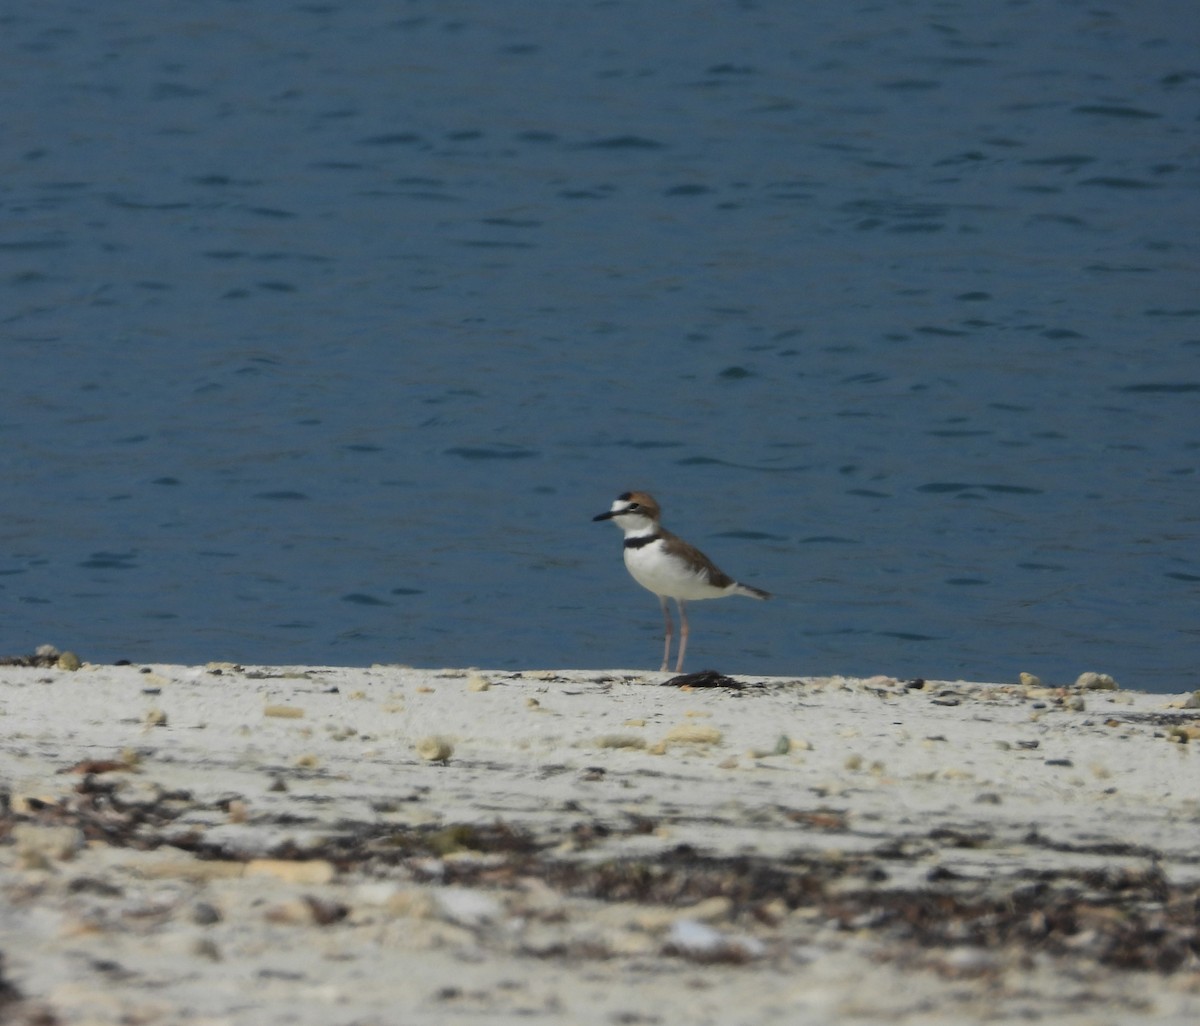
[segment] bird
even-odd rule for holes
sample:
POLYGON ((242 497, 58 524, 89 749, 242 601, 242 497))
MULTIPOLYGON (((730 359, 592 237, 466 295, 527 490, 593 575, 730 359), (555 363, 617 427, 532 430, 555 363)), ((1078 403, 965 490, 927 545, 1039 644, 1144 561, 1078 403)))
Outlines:
POLYGON ((682 673, 689 632, 686 608, 687 601, 718 598, 730 595, 741 595, 765 601, 772 596, 766 591, 737 581, 722 571, 704 553, 661 527, 661 507, 651 495, 643 491, 628 491, 617 497, 609 510, 593 517, 593 521, 612 520, 624 533, 624 563, 636 582, 659 597, 665 624, 663 661, 659 672, 668 672, 674 628, 667 599, 675 599, 680 621, 680 632, 675 673, 682 673))

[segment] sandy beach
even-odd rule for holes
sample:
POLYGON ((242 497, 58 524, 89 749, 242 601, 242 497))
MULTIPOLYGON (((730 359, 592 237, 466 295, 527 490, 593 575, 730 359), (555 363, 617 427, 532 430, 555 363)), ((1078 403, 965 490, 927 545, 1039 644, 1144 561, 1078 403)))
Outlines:
POLYGON ((403 1023, 782 1024, 1052 1021, 1056 1023, 1200 1022, 1200 713, 1195 696, 1125 692, 1102 678, 1065 686, 839 678, 697 678, 692 686, 663 686, 668 675, 619 670, 496 672, 461 669, 72 665, 0 666, 0 906, 0 1021, 12 1023, 383 1024, 403 1023))

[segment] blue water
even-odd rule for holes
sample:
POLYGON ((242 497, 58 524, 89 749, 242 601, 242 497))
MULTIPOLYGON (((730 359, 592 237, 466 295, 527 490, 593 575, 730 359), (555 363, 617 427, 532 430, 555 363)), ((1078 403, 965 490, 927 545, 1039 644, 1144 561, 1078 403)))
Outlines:
POLYGON ((660 649, 658 604, 621 567, 619 533, 590 519, 630 487, 654 491, 671 526, 736 576, 780 595, 766 605, 736 599, 693 607, 689 667, 749 673, 844 673, 1008 680, 1024 669, 1059 683, 1094 668, 1151 691, 1198 688, 1200 392, 1200 14, 1193 0, 1103 8, 1071 0, 648 4, 461 0, 394 3, 42 2, 0 14, 0 655, 52 642, 94 660, 656 668, 660 649))

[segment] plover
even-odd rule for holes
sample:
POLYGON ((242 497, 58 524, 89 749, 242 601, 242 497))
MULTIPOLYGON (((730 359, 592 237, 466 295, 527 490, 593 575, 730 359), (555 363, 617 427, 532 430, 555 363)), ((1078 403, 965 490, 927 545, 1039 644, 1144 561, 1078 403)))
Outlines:
POLYGON ((668 670, 673 627, 667 599, 674 598, 679 612, 680 635, 675 673, 682 671, 689 633, 685 602, 740 594, 762 600, 771 597, 766 591, 738 582, 723 572, 702 552, 661 527, 661 510, 655 499, 644 491, 625 492, 614 501, 610 510, 593 517, 594 521, 613 520, 624 533, 624 563, 635 581, 659 597, 664 617, 665 630, 663 662, 660 673, 668 670))

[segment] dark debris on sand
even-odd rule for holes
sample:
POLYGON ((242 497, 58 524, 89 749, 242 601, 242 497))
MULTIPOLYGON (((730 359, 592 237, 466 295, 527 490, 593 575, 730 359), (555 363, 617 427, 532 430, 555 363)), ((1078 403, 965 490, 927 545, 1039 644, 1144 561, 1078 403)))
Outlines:
MULTIPOLYGON (((1139 867, 1029 869, 967 877, 938 865, 931 853, 963 847, 987 848, 990 836, 933 830, 852 854, 828 855, 810 848, 777 859, 755 855, 717 856, 683 843, 649 855, 605 857, 605 846, 630 836, 651 834, 659 824, 640 816, 617 823, 580 818, 556 831, 538 833, 506 821, 404 828, 375 822, 343 822, 322 841, 301 851, 285 841, 269 854, 280 859, 326 859, 340 871, 387 877, 400 872, 410 878, 479 887, 512 887, 534 878, 565 896, 683 908, 714 896, 729 900, 736 916, 765 925, 779 920, 780 911, 807 910, 817 921, 878 938, 885 958, 912 959, 921 951, 969 948, 1027 962, 1039 954, 1119 969, 1171 973, 1200 965, 1200 883, 1174 883, 1162 872, 1157 852, 1138 849, 1139 867), (920 886, 891 884, 899 864, 932 863, 920 886)), ((0 804, 0 839, 19 821, 76 825, 89 841, 142 849, 167 846, 188 851, 203 859, 246 861, 250 855, 173 824, 184 811, 205 808, 186 792, 163 792, 135 801, 124 801, 112 775, 87 773, 67 798, 33 804, 22 814, 0 804)), ((785 817, 805 830, 843 831, 846 819, 835 811, 817 809, 785 817)), ((1034 832, 1024 842, 1048 850, 1061 849, 1034 832)))
POLYGON ((660 686, 670 687, 700 689, 705 688, 722 688, 734 690, 743 690, 749 686, 710 668, 692 673, 678 675, 662 682, 660 686))

